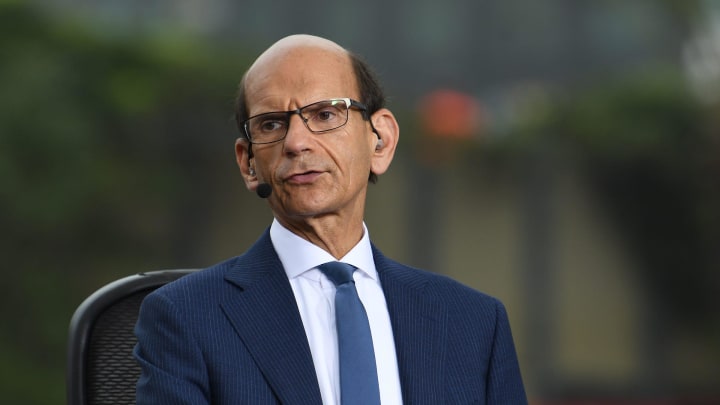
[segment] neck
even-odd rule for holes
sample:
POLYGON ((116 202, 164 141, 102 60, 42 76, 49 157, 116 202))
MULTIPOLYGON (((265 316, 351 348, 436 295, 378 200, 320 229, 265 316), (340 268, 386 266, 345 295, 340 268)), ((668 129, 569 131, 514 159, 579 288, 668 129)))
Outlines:
POLYGON ((328 216, 307 218, 296 220, 285 218, 276 217, 283 226, 295 234, 321 248, 329 253, 338 260, 346 255, 362 238, 364 232, 362 218, 351 221, 341 220, 339 216, 329 215, 328 216))

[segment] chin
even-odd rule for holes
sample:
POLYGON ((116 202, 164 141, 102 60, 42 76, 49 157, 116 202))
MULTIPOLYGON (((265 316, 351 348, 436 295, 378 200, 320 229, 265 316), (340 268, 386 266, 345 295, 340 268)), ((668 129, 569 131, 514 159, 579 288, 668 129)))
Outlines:
POLYGON ((331 205, 324 199, 308 198, 312 196, 305 195, 300 198, 289 198, 282 202, 279 211, 283 212, 290 217, 313 217, 326 214, 332 211, 331 205))

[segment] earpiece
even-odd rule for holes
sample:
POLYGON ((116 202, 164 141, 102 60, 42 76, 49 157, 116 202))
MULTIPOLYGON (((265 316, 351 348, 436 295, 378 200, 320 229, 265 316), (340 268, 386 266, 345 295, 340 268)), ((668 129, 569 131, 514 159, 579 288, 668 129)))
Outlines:
POLYGON ((378 141, 376 145, 375 150, 380 150, 384 145, 384 144, 382 140, 383 139, 378 139, 378 141))
POLYGON ((250 166, 248 170, 250 175, 254 177, 256 174, 254 167, 250 166))

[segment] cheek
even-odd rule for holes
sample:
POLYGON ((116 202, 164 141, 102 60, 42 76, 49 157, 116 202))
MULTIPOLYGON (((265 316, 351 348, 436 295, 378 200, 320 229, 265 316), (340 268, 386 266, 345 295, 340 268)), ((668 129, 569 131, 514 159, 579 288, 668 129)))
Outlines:
POLYGON ((369 171, 373 154, 374 143, 372 146, 369 141, 370 137, 363 130, 362 124, 366 124, 364 120, 356 123, 361 128, 356 128, 353 134, 348 135, 346 146, 347 147, 346 152, 356 168, 365 168, 369 171))
POLYGON ((349 175, 351 179, 352 183, 359 183, 362 185, 366 184, 371 168, 371 155, 363 150, 359 150, 355 153, 352 153, 348 156, 347 156, 349 175))
POLYGON ((267 180, 269 180, 277 170, 277 168, 282 164, 281 153, 281 148, 271 148, 267 146, 272 146, 275 144, 269 144, 267 145, 261 145, 264 147, 255 149, 255 162, 258 173, 262 173, 262 176, 267 180))

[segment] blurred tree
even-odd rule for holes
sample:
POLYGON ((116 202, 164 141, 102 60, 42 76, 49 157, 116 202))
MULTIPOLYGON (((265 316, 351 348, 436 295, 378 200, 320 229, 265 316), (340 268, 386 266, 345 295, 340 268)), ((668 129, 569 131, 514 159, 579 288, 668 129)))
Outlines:
POLYGON ((676 327, 700 326, 716 316, 717 306, 713 304, 720 291, 717 274, 720 264, 717 253, 720 226, 720 190, 717 180, 720 176, 720 134, 711 125, 712 110, 699 104, 687 88, 687 84, 679 72, 660 71, 607 84, 585 93, 560 109, 557 131, 578 143, 587 157, 585 166, 597 190, 597 197, 607 207, 622 229, 644 272, 644 280, 656 296, 655 302, 666 307, 657 309, 668 313, 676 327))
POLYGON ((701 105, 689 90, 680 70, 659 67, 617 78, 609 78, 596 85, 569 93, 562 99, 540 108, 543 114, 530 116, 531 125, 523 129, 524 148, 543 150, 549 144, 575 154, 571 159, 587 180, 594 197, 612 220, 635 264, 646 298, 647 313, 643 323, 643 378, 635 382, 647 394, 692 392, 694 388, 710 389, 718 383, 717 376, 698 374, 689 382, 679 382, 676 375, 682 363, 692 362, 676 354, 687 349, 682 347, 688 340, 705 355, 703 368, 720 360, 720 307, 716 299, 720 293, 720 278, 717 271, 720 267, 720 182, 720 132, 716 121, 718 106, 701 105))
MULTIPOLYGON (((652 64, 643 69, 615 76, 597 77, 594 83, 558 91, 547 87, 527 86, 520 89, 520 102, 512 109, 513 122, 500 132, 484 137, 483 142, 464 148, 466 168, 462 172, 499 177, 500 173, 516 173, 524 189, 525 225, 522 235, 529 240, 525 248, 528 285, 524 298, 532 310, 532 362, 537 369, 553 364, 552 337, 545 334, 552 319, 552 303, 554 264, 553 215, 562 215, 564 201, 550 201, 558 170, 577 170, 600 209, 604 210, 621 239, 617 241, 632 259, 645 309, 641 321, 641 376, 611 394, 622 397, 631 391, 638 395, 717 395, 718 376, 712 371, 720 359, 720 305, 717 299, 720 293, 720 156, 720 104, 702 104, 692 92, 679 66, 652 64), (686 370, 697 371, 686 382, 676 376, 686 370), (688 351, 702 359, 687 356, 688 351)), ((610 387, 590 380, 579 386, 563 377, 540 371, 540 395, 558 398, 576 397, 589 398, 607 396, 610 387)))
POLYGON ((217 168, 216 147, 221 141, 231 145, 234 133, 230 122, 232 90, 246 61, 241 48, 235 57, 221 54, 219 47, 193 41, 179 31, 165 37, 132 37, 121 40, 103 39, 78 25, 57 22, 21 2, 0 3, 0 219, 3 273, 0 289, 0 313, 4 326, 0 332, 0 388, 4 402, 16 404, 57 404, 64 398, 64 359, 67 325, 78 299, 111 279, 128 274, 128 268, 143 269, 155 262, 193 264, 197 231, 203 227, 203 212, 209 209, 204 192, 214 188, 212 171, 217 168))

